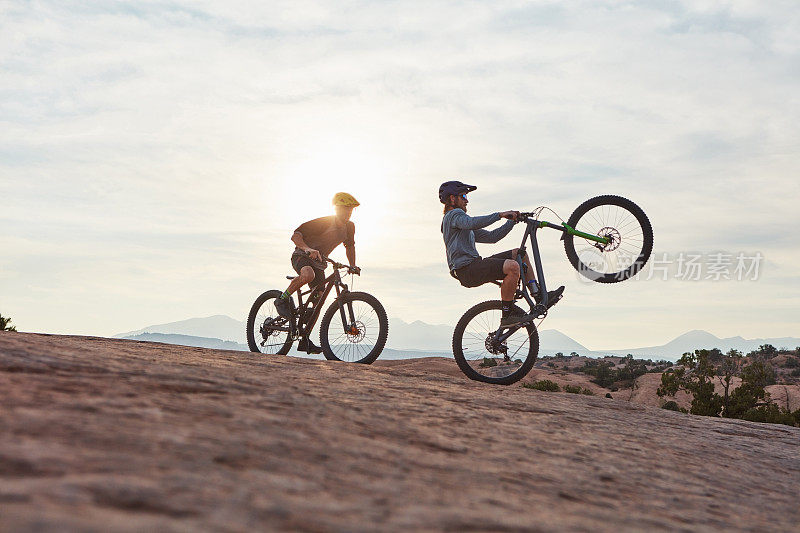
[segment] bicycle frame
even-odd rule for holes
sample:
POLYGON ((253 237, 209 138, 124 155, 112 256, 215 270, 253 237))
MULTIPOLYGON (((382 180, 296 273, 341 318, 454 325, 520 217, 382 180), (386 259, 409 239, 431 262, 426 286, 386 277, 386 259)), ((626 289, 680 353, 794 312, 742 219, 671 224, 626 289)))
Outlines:
MULTIPOLYGON (((341 275, 337 264, 334 264, 334 270, 332 274, 325 279, 323 292, 317 301, 311 307, 311 315, 305 320, 308 308, 311 303, 310 295, 318 289, 310 289, 306 291, 298 290, 297 294, 298 298, 298 312, 296 318, 292 322, 293 333, 304 339, 308 339, 318 319, 327 298, 333 288, 336 288, 336 299, 349 292, 347 284, 343 283, 341 279, 341 275), (303 295, 310 296, 303 302, 303 295)), ((355 319, 352 304, 340 306, 340 313, 342 321, 343 329, 347 330, 347 325, 355 323, 355 319), (347 315, 345 312, 345 307, 347 307, 347 315), (346 321, 349 317, 350 321, 346 321)))
MULTIPOLYGON (((610 242, 608 238, 589 234, 576 230, 567 224, 556 225, 549 222, 535 219, 528 219, 529 212, 520 214, 527 225, 517 255, 516 260, 520 267, 521 275, 515 295, 515 301, 523 297, 530 307, 530 312, 539 316, 547 312, 548 297, 545 278, 542 265, 540 252, 536 235, 539 228, 550 228, 560 231, 565 235, 569 234, 587 239, 602 245, 610 242), (522 281, 528 268, 523 259, 526 253, 525 243, 530 238, 532 254, 531 258, 536 271, 536 278, 542 300, 537 304, 531 296, 527 283, 522 281)), ((505 333, 501 333, 502 328, 498 329, 496 333, 498 342, 502 343, 517 331, 522 326, 515 326, 508 329, 505 333)))

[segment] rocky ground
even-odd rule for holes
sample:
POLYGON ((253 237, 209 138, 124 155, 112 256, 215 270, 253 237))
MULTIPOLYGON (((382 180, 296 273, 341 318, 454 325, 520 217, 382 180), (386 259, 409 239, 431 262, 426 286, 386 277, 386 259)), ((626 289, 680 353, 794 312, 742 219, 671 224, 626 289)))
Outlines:
POLYGON ((800 527, 800 428, 693 416, 603 397, 541 392, 516 386, 498 387, 467 381, 450 360, 386 361, 366 366, 112 339, 0 332, 0 531, 285 530, 543 530, 692 530, 797 531, 800 527))

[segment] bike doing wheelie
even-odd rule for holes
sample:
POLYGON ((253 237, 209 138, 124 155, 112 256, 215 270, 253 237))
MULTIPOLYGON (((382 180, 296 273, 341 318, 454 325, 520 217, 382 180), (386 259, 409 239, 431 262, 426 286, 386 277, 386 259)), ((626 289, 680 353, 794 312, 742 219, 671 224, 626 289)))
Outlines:
MULTIPOLYGON (((375 297, 365 292, 350 291, 348 285, 342 282, 341 272, 354 273, 356 268, 323 258, 333 266, 333 272, 323 283, 305 291, 296 291, 297 303, 290 319, 280 315, 274 304, 283 292, 279 290, 270 290, 260 295, 253 304, 247 319, 247 338, 250 351, 282 355, 287 354, 296 340, 309 344, 310 336, 327 298, 335 288, 336 297, 323 315, 319 331, 323 355, 329 360, 370 364, 376 360, 386 344, 388 333, 388 321, 385 309, 375 297)), ((286 276, 291 280, 295 276, 286 276)))
POLYGON ((539 229, 551 229, 561 232, 567 258, 575 269, 587 279, 601 283, 616 283, 632 277, 645 265, 651 254, 653 245, 653 234, 651 225, 643 210, 630 200, 618 196, 604 195, 587 200, 574 211, 567 221, 556 224, 540 219, 541 214, 547 207, 541 207, 531 212, 518 213, 517 219, 525 224, 523 240, 515 259, 522 273, 514 295, 514 307, 517 315, 525 315, 527 320, 508 326, 501 325, 501 300, 485 301, 474 306, 463 315, 455 327, 453 338, 453 353, 460 369, 471 379, 494 384, 511 384, 523 378, 532 368, 538 355, 539 339, 534 320, 546 317, 550 305, 537 239, 539 229), (527 267, 523 259, 529 238, 537 282, 536 294, 531 294, 531 284, 521 282, 527 267), (529 306, 529 312, 525 313, 515 304, 523 299, 529 306))

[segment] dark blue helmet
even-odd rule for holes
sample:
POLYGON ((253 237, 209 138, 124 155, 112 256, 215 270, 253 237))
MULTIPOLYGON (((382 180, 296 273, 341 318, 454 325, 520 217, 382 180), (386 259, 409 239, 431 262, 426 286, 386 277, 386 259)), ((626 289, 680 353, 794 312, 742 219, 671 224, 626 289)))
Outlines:
POLYGON ((448 181, 441 184, 439 190, 439 198, 441 203, 446 203, 450 195, 458 195, 471 192, 477 189, 476 186, 465 184, 459 181, 448 181))

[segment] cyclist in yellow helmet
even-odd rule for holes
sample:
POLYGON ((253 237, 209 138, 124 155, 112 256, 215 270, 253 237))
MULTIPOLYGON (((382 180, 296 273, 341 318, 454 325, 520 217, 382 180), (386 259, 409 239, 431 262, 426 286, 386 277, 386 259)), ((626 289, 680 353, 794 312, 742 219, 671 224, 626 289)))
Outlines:
MULTIPOLYGON (((356 267, 355 236, 355 225, 350 219, 353 209, 360 204, 353 196, 345 192, 337 192, 331 200, 337 214, 308 221, 296 228, 291 238, 296 247, 291 257, 291 263, 298 276, 292 280, 287 289, 275 302, 276 309, 281 316, 289 319, 294 311, 294 303, 291 295, 307 283, 313 289, 324 283, 325 277, 324 271, 327 265, 324 259, 340 244, 344 244, 348 261, 356 274, 360 274, 360 268, 356 267)), ((307 344, 301 341, 297 349, 311 353, 321 353, 321 348, 315 345, 309 340, 307 344)))

